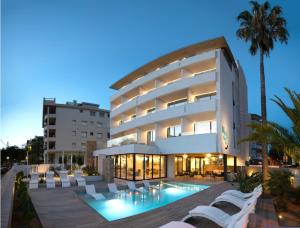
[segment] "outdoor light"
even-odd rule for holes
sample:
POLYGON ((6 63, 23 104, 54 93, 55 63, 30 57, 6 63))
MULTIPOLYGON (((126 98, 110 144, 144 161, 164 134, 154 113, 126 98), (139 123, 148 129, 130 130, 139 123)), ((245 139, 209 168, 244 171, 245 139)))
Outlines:
POLYGON ((209 158, 211 157, 211 154, 209 154, 205 155, 209 158))
POLYGON ((219 155, 219 159, 222 159, 223 157, 223 155, 219 155))
POLYGON ((183 157, 185 159, 189 156, 186 154, 184 154, 183 157))
POLYGON ((281 219, 284 217, 281 215, 278 216, 280 220, 281 219))

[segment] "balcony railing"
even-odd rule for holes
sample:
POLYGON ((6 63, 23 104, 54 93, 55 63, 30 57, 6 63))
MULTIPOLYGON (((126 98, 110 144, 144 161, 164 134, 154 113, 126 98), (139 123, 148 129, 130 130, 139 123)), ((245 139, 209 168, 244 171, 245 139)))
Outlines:
MULTIPOLYGON (((164 83, 163 85, 157 88, 154 88, 140 95, 135 96, 127 100, 121 104, 116 105, 115 107, 110 110, 113 111, 127 103, 133 100, 138 98, 138 97, 142 96, 151 92, 154 92, 156 89, 164 87, 179 81, 181 81, 181 80, 186 78, 187 77, 183 77, 179 78, 175 80, 164 83)), ((195 77, 201 77, 203 74, 215 71, 216 69, 214 68, 212 69, 211 69, 196 73, 191 75, 190 78, 195 77)))
POLYGON ((107 147, 111 147, 123 145, 132 144, 137 143, 137 134, 135 133, 128 135, 113 139, 112 139, 107 142, 107 147))

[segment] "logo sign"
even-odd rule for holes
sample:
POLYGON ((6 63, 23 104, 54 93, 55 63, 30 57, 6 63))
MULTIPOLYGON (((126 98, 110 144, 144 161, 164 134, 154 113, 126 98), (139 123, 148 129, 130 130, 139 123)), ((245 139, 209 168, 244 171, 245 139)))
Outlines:
POLYGON ((222 126, 222 135, 225 146, 225 150, 227 150, 228 149, 229 139, 228 133, 226 132, 224 126, 222 126))

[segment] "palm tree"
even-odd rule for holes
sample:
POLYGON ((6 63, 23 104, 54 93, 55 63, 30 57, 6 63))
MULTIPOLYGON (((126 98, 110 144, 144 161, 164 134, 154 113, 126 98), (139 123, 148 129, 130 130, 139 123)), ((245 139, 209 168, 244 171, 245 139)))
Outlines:
POLYGON ((276 149, 283 151, 287 155, 294 159, 296 162, 300 163, 300 95, 295 92, 285 88, 288 94, 292 104, 292 107, 290 107, 283 102, 278 96, 275 96, 275 99, 272 99, 284 112, 290 120, 292 124, 291 130, 288 129, 276 123, 272 122, 268 122, 264 125, 259 124, 255 123, 250 125, 253 130, 251 134, 248 138, 242 140, 245 141, 256 141, 259 143, 267 143, 272 145, 276 149))
MULTIPOLYGON (((240 24, 240 26, 236 33, 237 37, 247 42, 250 42, 250 46, 249 50, 252 55, 256 55, 257 52, 259 52, 260 58, 260 74, 261 106, 262 125, 266 124, 267 119, 266 104, 265 74, 264 71, 264 56, 269 56, 270 52, 274 47, 274 42, 279 41, 282 43, 287 43, 288 38, 289 34, 286 28, 286 20, 282 16, 282 8, 279 6, 274 6, 272 9, 268 1, 260 5, 257 1, 250 1, 251 7, 251 12, 247 11, 247 10, 240 13, 237 18, 240 24)), ((265 185, 268 171, 267 144, 264 143, 262 148, 263 162, 263 185, 265 185)))

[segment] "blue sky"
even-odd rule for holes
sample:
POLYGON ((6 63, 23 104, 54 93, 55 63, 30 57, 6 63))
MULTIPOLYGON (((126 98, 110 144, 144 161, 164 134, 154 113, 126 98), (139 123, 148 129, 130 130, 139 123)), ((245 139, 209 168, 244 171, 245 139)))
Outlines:
MULTIPOLYGON (((157 57, 182 47, 201 41, 219 36, 225 36, 236 59, 238 59, 244 69, 248 83, 249 111, 255 113, 260 113, 259 68, 259 57, 250 55, 248 51, 248 45, 236 38, 235 32, 238 27, 236 17, 241 10, 249 9, 248 1, 230 0, 211 0, 207 1, 189 0, 154 0, 150 1, 144 0, 111 1, 97 0, 2 0, 1 24, 2 28, 1 39, 1 126, 0 139, 5 142, 9 141, 10 145, 18 145, 25 144, 26 140, 36 135, 42 135, 42 105, 43 97, 55 97, 57 101, 63 103, 73 100, 98 103, 103 108, 109 108, 109 97, 115 92, 108 88, 111 84, 133 70, 157 57)), ((279 4, 283 7, 284 15, 288 22, 287 27, 290 33, 289 45, 276 44, 271 56, 265 62, 265 68, 268 103, 268 118, 289 127, 288 121, 284 116, 280 109, 269 100, 275 94, 287 100, 283 87, 288 87, 299 92, 300 88, 299 78, 300 74, 299 62, 300 56, 300 27, 297 23, 300 1, 271 1, 272 5, 279 4)))

